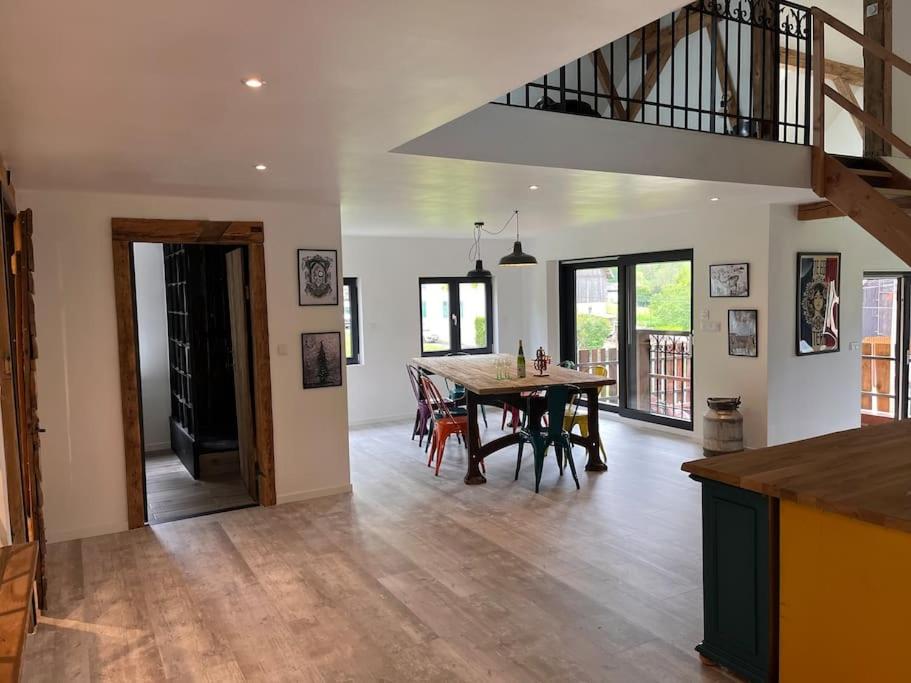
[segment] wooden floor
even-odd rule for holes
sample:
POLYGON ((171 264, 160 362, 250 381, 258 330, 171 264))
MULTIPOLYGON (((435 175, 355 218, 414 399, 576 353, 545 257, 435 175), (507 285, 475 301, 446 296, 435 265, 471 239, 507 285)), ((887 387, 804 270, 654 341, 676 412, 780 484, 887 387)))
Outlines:
POLYGON ((201 479, 195 480, 173 452, 168 451, 145 455, 146 492, 148 520, 150 524, 162 523, 222 510, 226 510, 256 503, 248 493, 240 476, 240 464, 238 451, 201 455, 201 479))
POLYGON ((701 667, 693 647, 701 637, 700 489, 678 467, 701 452, 692 442, 605 420, 602 428, 611 466, 607 473, 581 475, 582 490, 576 491, 568 474, 560 481, 552 458, 547 461, 540 496, 533 493, 533 470, 528 456, 519 482, 513 482, 514 451, 495 454, 487 463, 487 486, 464 486, 465 453, 455 444, 448 448, 440 478, 433 477, 405 422, 361 429, 350 434, 354 493, 270 508, 251 508, 50 546, 50 609, 27 646, 25 681, 109 680, 404 681, 730 681, 720 670, 701 667))

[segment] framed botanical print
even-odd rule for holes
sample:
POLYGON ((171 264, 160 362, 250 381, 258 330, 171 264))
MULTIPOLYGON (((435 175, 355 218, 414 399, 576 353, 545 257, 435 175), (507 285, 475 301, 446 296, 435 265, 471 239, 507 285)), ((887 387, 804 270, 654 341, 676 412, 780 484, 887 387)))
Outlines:
POLYGON ((796 355, 801 356, 840 351, 840 253, 797 253, 797 294, 796 355))
POLYGON ((302 346, 303 388, 308 389, 326 387, 336 387, 342 385, 342 365, 344 361, 341 344, 341 335, 338 331, 321 333, 305 333, 301 334, 302 346))
POLYGON ((729 355, 743 357, 758 357, 758 309, 730 309, 728 313, 728 345, 729 355))
POLYGON ((738 263, 736 264, 718 264, 709 266, 710 274, 710 297, 714 298, 723 297, 749 297, 749 263, 738 263))
POLYGON ((299 300, 299 306, 330 305, 338 305, 338 259, 336 250, 299 249, 297 253, 298 257, 299 300))

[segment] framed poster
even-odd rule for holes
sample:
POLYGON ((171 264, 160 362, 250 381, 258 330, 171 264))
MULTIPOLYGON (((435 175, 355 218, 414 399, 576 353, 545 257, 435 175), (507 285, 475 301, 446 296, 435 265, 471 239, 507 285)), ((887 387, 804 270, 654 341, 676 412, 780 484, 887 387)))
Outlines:
POLYGON ((730 356, 751 357, 758 357, 758 309, 730 309, 728 313, 728 348, 730 356))
POLYGON ((796 355, 801 356, 840 351, 840 253, 797 253, 797 296, 796 355))
POLYGON ((338 285, 337 250, 298 249, 299 306, 328 305, 338 305, 338 285))
POLYGON ((710 265, 710 297, 714 298, 725 297, 749 297, 749 263, 738 263, 736 264, 722 264, 710 265))
POLYGON ((301 334, 302 344, 303 384, 304 389, 342 386, 342 364, 344 360, 341 344, 341 335, 338 331, 322 333, 305 333, 301 334))

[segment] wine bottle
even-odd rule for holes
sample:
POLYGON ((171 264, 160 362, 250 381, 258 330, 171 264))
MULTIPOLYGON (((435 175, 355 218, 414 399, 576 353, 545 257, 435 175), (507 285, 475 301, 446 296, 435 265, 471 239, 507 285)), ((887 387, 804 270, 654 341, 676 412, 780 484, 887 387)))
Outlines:
POLYGON ((519 342, 519 347, 517 357, 517 378, 526 378, 526 363, 522 341, 521 339, 519 342))

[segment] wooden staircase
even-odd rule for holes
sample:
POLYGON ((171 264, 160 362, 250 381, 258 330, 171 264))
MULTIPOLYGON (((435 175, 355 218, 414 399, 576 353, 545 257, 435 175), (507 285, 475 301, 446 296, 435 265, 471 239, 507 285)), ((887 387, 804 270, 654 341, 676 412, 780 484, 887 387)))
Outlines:
POLYGON ((815 6, 812 10, 814 43, 813 57, 814 107, 814 138, 812 184, 814 190, 824 201, 802 205, 798 209, 798 220, 812 220, 842 216, 850 217, 901 259, 911 266, 911 179, 885 158, 858 158, 833 155, 825 153, 825 111, 826 97, 844 109, 866 128, 910 158, 911 146, 894 133, 891 128, 862 109, 826 83, 824 70, 825 48, 825 27, 830 27, 859 44, 869 53, 883 61, 887 69, 896 68, 911 76, 911 64, 815 6))

